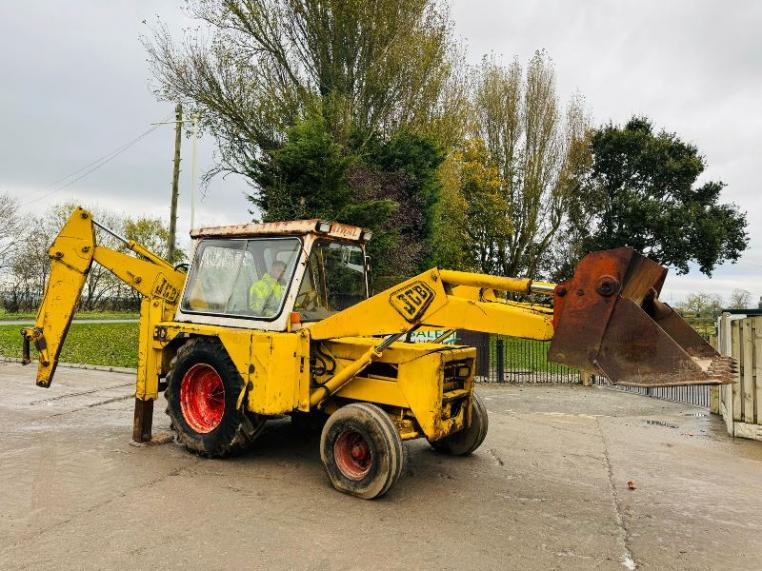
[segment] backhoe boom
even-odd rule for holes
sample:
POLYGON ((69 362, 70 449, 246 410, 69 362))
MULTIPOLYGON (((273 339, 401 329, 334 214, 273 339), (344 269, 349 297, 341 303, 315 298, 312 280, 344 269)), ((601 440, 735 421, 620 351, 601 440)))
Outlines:
MULTIPOLYGON (((39 387, 50 387, 64 342, 89 271, 94 260, 141 294, 146 299, 158 302, 162 306, 161 318, 170 318, 177 303, 186 275, 176 270, 167 262, 137 243, 125 240, 110 231, 114 235, 123 240, 127 248, 141 257, 137 257, 95 244, 95 224, 89 212, 77 207, 49 249, 51 268, 46 290, 33 327, 22 329, 25 345, 23 363, 29 363, 29 344, 34 343, 37 349, 39 362, 36 382, 39 387)), ((141 315, 141 320, 147 319, 148 315, 141 315)))

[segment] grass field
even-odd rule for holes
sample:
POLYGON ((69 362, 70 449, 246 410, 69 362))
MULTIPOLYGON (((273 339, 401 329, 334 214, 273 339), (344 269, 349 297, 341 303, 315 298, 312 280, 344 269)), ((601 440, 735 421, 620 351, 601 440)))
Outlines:
MULTIPOLYGON (((506 371, 526 371, 539 372, 570 373, 573 369, 548 361, 547 352, 550 346, 550 342, 533 341, 529 340, 500 336, 504 343, 504 362, 506 371)), ((491 361, 496 363, 496 336, 490 336, 490 352, 492 357, 491 361)))
MULTIPOLYGON (((91 320, 114 319, 138 319, 140 315, 136 312, 121 312, 113 311, 109 312, 97 311, 84 311, 75 313, 74 320, 91 320)), ((33 321, 36 317, 36 312, 26 312, 14 313, 0 312, 0 322, 5 321, 17 321, 26 320, 33 321)))
MULTIPOLYGON (((60 358, 60 362, 76 363, 123 367, 137 367, 138 322, 134 323, 114 323, 72 324, 60 358)), ((506 372, 515 371, 565 373, 571 373, 572 369, 547 361, 547 353, 550 343, 524 340, 508 337, 502 337, 504 344, 504 368, 506 372)), ((21 358, 22 342, 18 325, 0 325, 0 356, 21 358)), ((77 314, 77 319, 137 319, 139 315, 131 313, 100 313, 77 314)), ((489 341, 490 361, 494 368, 496 361, 496 336, 491 336, 489 341)), ((29 314, 5 314, 13 317, 0 316, 0 323, 4 320, 19 320, 28 318, 29 314)))
MULTIPOLYGON (((123 367, 137 367, 138 332, 138 323, 82 324, 71 324, 71 326, 59 360, 61 362, 123 367)), ((20 327, 16 325, 0 325, 0 356, 20 358, 22 353, 22 339, 19 332, 20 327)), ((33 359, 37 357, 32 347, 33 359)))

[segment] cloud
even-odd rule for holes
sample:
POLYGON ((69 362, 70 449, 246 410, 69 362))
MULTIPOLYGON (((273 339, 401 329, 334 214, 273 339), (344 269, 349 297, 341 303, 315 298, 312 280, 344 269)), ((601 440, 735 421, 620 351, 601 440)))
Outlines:
POLYGON ((457 33, 466 40, 473 63, 483 54, 493 52, 526 62, 536 49, 545 49, 555 62, 559 95, 564 99, 579 91, 584 95, 596 121, 622 123, 635 113, 649 116, 657 127, 676 132, 681 138, 696 145, 709 163, 702 180, 722 180, 727 183, 724 200, 734 202, 747 212, 751 244, 738 265, 727 264, 717 269, 711 280, 695 271, 685 276, 669 276, 664 293, 678 299, 696 290, 728 295, 736 286, 751 291, 757 298, 762 292, 758 277, 762 271, 762 237, 756 229, 762 227, 762 209, 757 207, 760 186, 758 173, 762 146, 762 44, 759 40, 758 22, 762 20, 762 3, 747 0, 728 4, 714 1, 670 0, 569 2, 562 0, 535 2, 476 0, 456 0, 452 6, 457 33))
MULTIPOLYGON (((762 45, 757 24, 762 20, 762 3, 744 0, 729 4, 714 1, 596 0, 586 2, 540 1, 452 0, 457 33, 468 43, 470 61, 477 62, 484 53, 494 52, 526 62, 536 49, 546 49, 555 62, 559 93, 565 98, 578 91, 584 94, 596 120, 624 122, 633 114, 644 114, 664 128, 697 145, 710 164, 704 178, 726 181, 726 197, 748 211, 752 245, 739 265, 719 268, 711 281, 694 274, 669 279, 668 286, 675 296, 706 287, 726 295, 736 286, 761 294, 754 278, 762 266, 762 239, 755 229, 762 226, 762 209, 757 208, 759 152, 762 147, 762 45)), ((173 104, 158 102, 151 90, 145 52, 138 38, 158 13, 174 32, 196 24, 183 14, 180 0, 56 3, 40 0, 0 3, 0 53, 4 54, 2 88, 0 92, 0 187, 27 201, 49 190, 50 183, 137 136, 155 122, 172 116, 173 104)), ((85 180, 53 196, 55 200, 93 201, 126 212, 168 216, 173 137, 171 126, 164 126, 85 180)), ((248 221, 247 184, 241 177, 215 178, 198 210, 200 222, 217 224, 248 221)), ((180 232, 187 236, 189 221, 190 143, 184 140, 180 232)), ((204 139, 199 146, 199 170, 203 172, 214 164, 214 142, 204 139)), ((45 208, 47 200, 27 205, 29 211, 45 208)))
MULTIPOLYGON (((182 15, 177 1, 105 3, 91 0, 72 4, 37 1, 0 4, 0 49, 6 55, 0 105, 3 109, 0 142, 0 189, 17 196, 28 211, 43 210, 54 202, 73 201, 88 205, 99 205, 119 211, 168 217, 174 140, 173 124, 162 126, 87 178, 42 200, 35 200, 56 188, 51 183, 106 154, 148 129, 152 123, 174 119, 174 104, 157 101, 150 88, 146 56, 138 37, 148 31, 142 20, 152 20, 156 12, 176 31, 192 23, 182 15)), ((250 189, 241 177, 215 178, 198 203, 198 222, 231 223, 249 219, 244 193, 250 189)), ((183 139, 179 233, 186 236, 189 229, 191 155, 192 141, 183 139)), ((198 170, 200 175, 214 165, 214 141, 203 137, 198 146, 198 170)))

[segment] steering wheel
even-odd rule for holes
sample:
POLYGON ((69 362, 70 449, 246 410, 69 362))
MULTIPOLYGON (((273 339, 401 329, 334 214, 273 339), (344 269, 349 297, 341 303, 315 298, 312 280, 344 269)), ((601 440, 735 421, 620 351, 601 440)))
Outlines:
POLYGON ((316 291, 312 290, 308 290, 300 293, 296 295, 294 307, 296 309, 302 309, 310 311, 318 308, 318 296, 316 291))

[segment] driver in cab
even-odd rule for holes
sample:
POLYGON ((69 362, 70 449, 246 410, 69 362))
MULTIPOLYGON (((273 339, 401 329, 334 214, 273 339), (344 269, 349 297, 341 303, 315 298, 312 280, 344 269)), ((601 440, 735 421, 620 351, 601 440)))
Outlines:
POLYGON ((272 264, 269 271, 264 274, 262 278, 252 284, 249 291, 249 307, 254 314, 260 316, 270 316, 275 314, 279 308, 286 289, 285 279, 286 265, 284 262, 276 260, 272 264))

